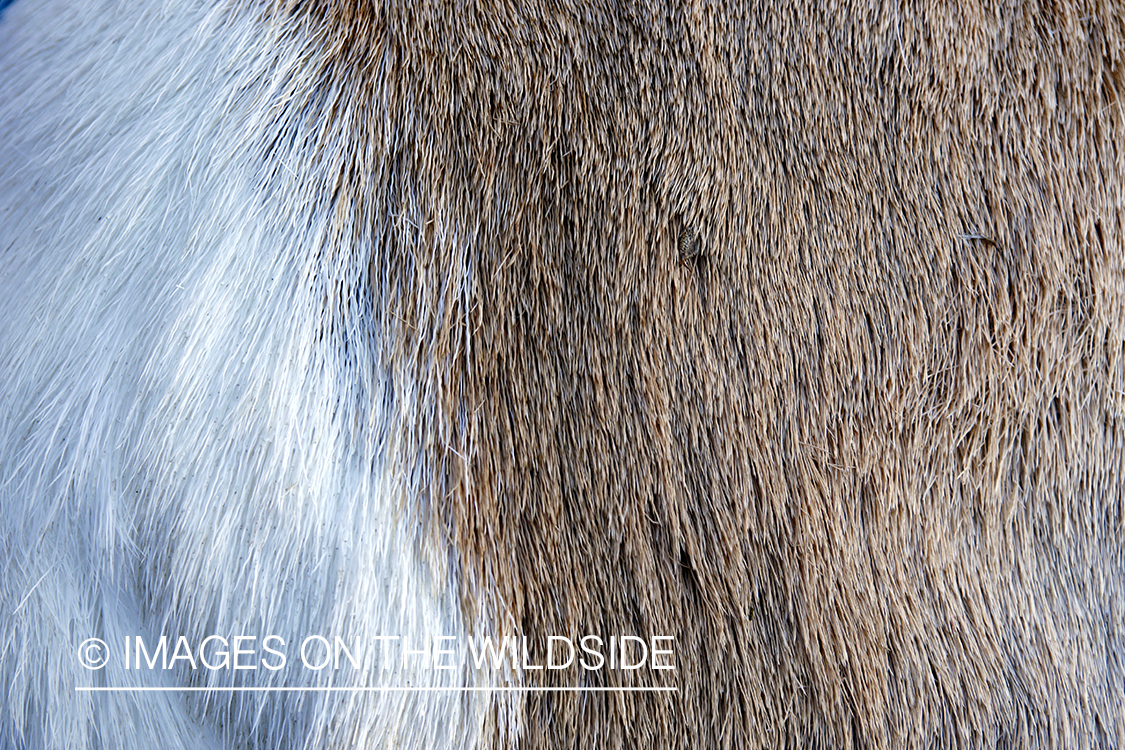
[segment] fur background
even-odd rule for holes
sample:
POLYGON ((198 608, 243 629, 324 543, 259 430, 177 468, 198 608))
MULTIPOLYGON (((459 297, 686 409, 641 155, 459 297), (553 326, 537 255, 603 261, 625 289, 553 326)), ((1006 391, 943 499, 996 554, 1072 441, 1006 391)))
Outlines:
MULTIPOLYGON (((16 747, 646 747, 1120 747, 1125 745, 1125 431, 1125 253, 1122 136, 1125 16, 1114 4, 815 4, 767 8, 739 3, 311 3, 136 6, 17 0, 0 22, 0 497, 3 504, 2 741, 16 747), (399 695, 73 695, 71 686, 114 678, 78 669, 70 654, 85 635, 278 629, 354 634, 441 629, 463 634, 675 635, 676 671, 585 673, 589 686, 673 684, 679 693, 486 693, 399 695)), ((465 672, 432 678, 431 686, 562 686, 573 674, 465 672)), ((168 685, 202 683, 175 671, 168 685)))

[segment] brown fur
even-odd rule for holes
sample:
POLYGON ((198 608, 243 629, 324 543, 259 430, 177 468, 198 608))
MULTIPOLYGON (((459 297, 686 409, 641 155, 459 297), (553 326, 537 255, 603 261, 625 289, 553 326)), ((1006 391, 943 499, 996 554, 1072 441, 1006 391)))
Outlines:
MULTIPOLYGON (((324 77, 343 93, 330 113, 360 144, 341 157, 340 215, 364 217, 414 200, 429 219, 414 244, 372 259, 372 283, 402 289, 400 316, 419 380, 440 406, 416 442, 435 466, 430 531, 450 542, 505 633, 676 635, 676 694, 531 694, 523 703, 522 748, 1031 747, 1125 744, 1125 527, 1121 494, 1125 433, 1122 96, 1125 80, 1125 21, 1114 5, 811 5, 478 3, 377 8, 346 2, 296 10, 324 29, 324 77), (470 249, 471 285, 463 294, 447 282, 455 245, 432 227, 456 227, 470 249), (378 149, 389 149, 394 170, 373 168, 378 149), (680 252, 684 231, 699 241, 698 252, 680 252)), ((647 673, 592 673, 590 685, 650 684, 647 673)), ((565 684, 574 674, 528 674, 529 684, 565 684)))

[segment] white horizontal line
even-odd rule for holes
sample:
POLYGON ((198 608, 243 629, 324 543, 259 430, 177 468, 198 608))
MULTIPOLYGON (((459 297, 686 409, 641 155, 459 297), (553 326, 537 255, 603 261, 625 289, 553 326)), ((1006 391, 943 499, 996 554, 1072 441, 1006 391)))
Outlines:
POLYGON ((330 686, 328 687, 75 687, 75 692, 679 692, 677 687, 517 687, 344 687, 330 686))

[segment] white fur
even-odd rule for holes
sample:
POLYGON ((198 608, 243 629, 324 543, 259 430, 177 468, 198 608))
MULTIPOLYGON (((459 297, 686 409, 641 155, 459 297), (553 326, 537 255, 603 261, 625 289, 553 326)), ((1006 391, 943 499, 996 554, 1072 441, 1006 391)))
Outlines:
MULTIPOLYGON (((160 5, 19 0, 0 20, 0 456, 3 551, 0 683, 5 697, 0 734, 3 746, 151 748, 261 746, 469 748, 478 744, 493 701, 488 693, 292 694, 75 693, 76 686, 152 683, 110 666, 96 673, 80 668, 74 650, 88 636, 117 644, 127 635, 185 634, 193 644, 207 634, 340 635, 360 643, 385 634, 440 634, 468 638, 460 602, 480 600, 459 578, 456 553, 424 525, 419 499, 427 489, 419 442, 434 417, 435 383, 417 379, 413 360, 393 356, 406 332, 382 314, 381 288, 367 280, 369 259, 380 252, 380 236, 355 244, 337 221, 336 166, 314 143, 342 143, 347 133, 321 133, 319 111, 342 92, 316 92, 310 73, 317 51, 306 30, 271 26, 254 6, 201 9, 174 0, 160 5)), ((298 669, 277 674, 261 670, 239 674, 240 684, 354 684, 356 679, 298 669)), ((388 204, 374 223, 406 245, 417 242, 416 207, 388 204)), ((430 670, 412 673, 415 685, 484 686, 494 675, 430 670)), ((183 668, 159 676, 169 685, 231 684, 229 672, 191 675, 183 668)), ((474 633, 495 630, 487 613, 475 611, 474 633)), ((450 270, 451 284, 467 285, 468 265, 450 270)))

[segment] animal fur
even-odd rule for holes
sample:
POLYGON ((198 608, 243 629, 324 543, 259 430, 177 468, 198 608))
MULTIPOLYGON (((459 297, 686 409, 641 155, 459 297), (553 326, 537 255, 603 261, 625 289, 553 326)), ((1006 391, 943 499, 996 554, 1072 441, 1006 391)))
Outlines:
MULTIPOLYGON (((17 0, 0 19, 0 480, 4 566, 0 579, 0 745, 34 748, 432 747, 436 748, 1125 747, 1125 192, 1125 13, 1113 4, 594 4, 138 3, 17 0), (674 686, 679 692, 249 693, 76 693, 72 688, 126 684, 120 670, 84 671, 72 656, 82 639, 274 631, 369 638, 388 633, 675 636, 675 671, 585 673, 585 687, 674 686)), ((422 687, 563 687, 575 674, 517 668, 421 673, 422 687)), ((239 674, 243 685, 324 686, 329 673, 239 674)), ((161 671, 164 687, 228 684, 231 677, 161 671)))

